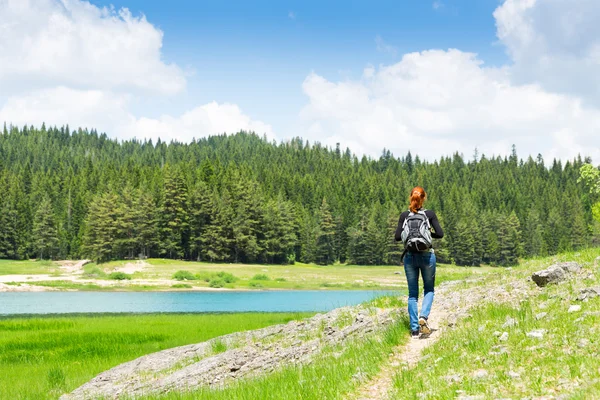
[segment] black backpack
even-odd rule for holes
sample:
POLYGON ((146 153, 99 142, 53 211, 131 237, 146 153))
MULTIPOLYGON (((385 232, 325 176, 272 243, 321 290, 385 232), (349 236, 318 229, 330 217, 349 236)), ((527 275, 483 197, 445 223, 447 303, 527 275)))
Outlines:
POLYGON ((407 252, 422 252, 430 250, 432 247, 431 227, 427 216, 424 210, 421 210, 416 213, 410 212, 404 222, 402 229, 401 238, 404 245, 404 251, 403 255, 407 252))

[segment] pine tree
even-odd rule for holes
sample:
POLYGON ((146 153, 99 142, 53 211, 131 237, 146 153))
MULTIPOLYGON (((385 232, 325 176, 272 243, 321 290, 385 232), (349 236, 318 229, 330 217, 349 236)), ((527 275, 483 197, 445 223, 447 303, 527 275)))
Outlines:
POLYGON ((329 265, 334 263, 334 247, 335 225, 334 220, 328 205, 326 199, 324 198, 319 211, 319 232, 317 237, 316 262, 322 265, 329 265))
POLYGON ((46 257, 51 259, 58 249, 58 238, 57 231, 54 219, 54 214, 50 200, 48 197, 43 197, 36 211, 33 228, 33 236, 35 239, 34 245, 37 253, 42 260, 46 257))
MULTIPOLYGON (((398 219, 397 212, 390 212, 388 217, 387 226, 387 241, 386 252, 385 256, 384 263, 388 265, 401 265, 401 260, 400 260, 403 250, 401 243, 395 240, 395 234, 397 227, 398 223, 398 219)), ((436 246, 436 255, 438 255, 440 247, 436 246)), ((439 262, 448 262, 444 260, 439 262)))
POLYGON ((505 266, 516 265, 518 262, 518 258, 521 253, 521 235, 520 224, 518 219, 513 211, 509 216, 504 219, 504 223, 501 224, 500 233, 500 263, 505 266))
POLYGON ((181 170, 175 169, 165 165, 164 194, 163 204, 161 210, 161 253, 166 255, 170 258, 180 258, 185 256, 185 252, 188 239, 188 231, 189 225, 187 208, 188 194, 181 170))
POLYGON ((191 195, 190 202, 190 247, 192 256, 200 262, 206 243, 204 242, 205 232, 211 224, 213 219, 214 207, 212 196, 206 184, 202 181, 200 181, 191 195))
POLYGON ((456 264, 460 266, 473 266, 475 259, 475 238, 469 224, 466 220, 460 220, 457 225, 456 232, 456 238, 454 248, 455 253, 454 258, 456 264))
POLYGON ((104 262, 112 259, 115 251, 116 227, 117 212, 116 207, 118 203, 117 196, 109 193, 95 197, 91 202, 86 223, 86 230, 83 239, 82 248, 84 256, 88 256, 93 260, 97 262, 104 262))

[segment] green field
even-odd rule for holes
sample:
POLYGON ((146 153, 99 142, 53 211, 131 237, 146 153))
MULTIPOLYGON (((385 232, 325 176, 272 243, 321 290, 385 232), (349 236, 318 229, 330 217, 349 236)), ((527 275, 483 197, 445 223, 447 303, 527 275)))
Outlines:
POLYGON ((0 318, 0 399, 32 399, 58 398, 61 394, 71 391, 103 371, 146 354, 181 345, 196 343, 233 332, 260 328, 310 316, 310 313, 245 313, 241 314, 175 314, 164 315, 91 316, 32 318, 0 318))
MULTIPOLYGON (((322 266, 312 264, 276 265, 220 264, 160 259, 144 260, 143 270, 129 274, 130 280, 118 281, 109 279, 112 271, 137 263, 133 261, 116 261, 98 265, 93 263, 86 265, 84 274, 73 277, 59 274, 56 263, 27 261, 13 261, 3 260, 0 264, 0 275, 15 274, 53 274, 53 280, 36 281, 28 280, 24 282, 41 286, 46 286, 60 289, 79 290, 198 290, 216 288, 247 290, 279 289, 284 290, 344 289, 349 290, 371 289, 402 290, 407 287, 402 266, 362 266, 344 265, 322 266), (180 271, 185 272, 189 279, 177 281, 173 277, 180 271), (227 274, 231 279, 222 279, 219 275, 227 274)), ((447 280, 464 279, 482 274, 495 268, 487 267, 469 268, 438 264, 437 283, 447 280)), ((18 282, 5 282, 9 284, 18 284, 18 282)))

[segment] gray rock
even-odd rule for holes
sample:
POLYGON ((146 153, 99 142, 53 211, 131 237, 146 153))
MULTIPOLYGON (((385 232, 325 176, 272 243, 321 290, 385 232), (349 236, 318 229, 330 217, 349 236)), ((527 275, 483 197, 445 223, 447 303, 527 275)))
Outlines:
POLYGON ((538 320, 545 318, 547 314, 547 312, 542 312, 537 314, 536 315, 535 317, 537 321, 538 320))
MULTIPOLYGON (((102 373, 69 394, 63 395, 60 399, 121 398, 133 398, 205 387, 222 387, 232 381, 242 378, 256 376, 274 371, 284 366, 299 364, 307 365, 327 346, 343 346, 349 340, 365 336, 367 332, 380 331, 398 321, 401 311, 390 309, 377 309, 373 314, 362 306, 338 308, 326 314, 318 314, 309 319, 269 327, 252 331, 233 333, 201 343, 173 348, 144 356, 120 365, 102 373), (216 339, 220 341, 228 347, 224 353, 214 354, 212 347, 216 339), (339 328, 339 320, 354 321, 349 325, 339 328)), ((359 370, 354 379, 362 380, 364 376, 359 370)))
POLYGON ((487 378, 489 374, 487 370, 483 369, 479 369, 473 372, 473 378, 478 379, 483 379, 487 378))
POLYGON ((511 371, 508 372, 508 376, 513 379, 516 379, 521 377, 521 374, 517 372, 515 372, 511 370, 511 371))
POLYGON ((581 348, 583 348, 587 347, 590 343, 589 339, 585 338, 583 338, 578 342, 577 346, 581 348))
POLYGON ((536 272, 532 275, 532 280, 540 287, 544 287, 548 285, 548 284, 557 283, 567 280, 570 276, 572 274, 579 272, 582 268, 580 264, 573 262, 566 262, 553 265, 544 270, 536 272))
POLYGON ((508 332, 503 332, 501 336, 499 338, 500 341, 507 341, 509 337, 509 336, 508 332))
POLYGON ((581 310, 581 305, 571 305, 568 310, 569 313, 576 312, 581 310))
POLYGON ((543 335, 548 331, 545 329, 538 329, 529 332, 525 335, 528 337, 531 337, 541 339, 545 336, 543 335))
POLYGON ((517 324, 517 320, 513 318, 507 316, 506 320, 502 327, 505 328, 507 328, 515 326, 517 324))
POLYGON ((452 375, 445 376, 445 380, 449 383, 459 383, 462 381, 462 377, 460 375, 456 374, 452 375))
POLYGON ((581 290, 579 295, 576 300, 582 301, 600 296, 600 287, 592 287, 590 288, 585 288, 581 290))

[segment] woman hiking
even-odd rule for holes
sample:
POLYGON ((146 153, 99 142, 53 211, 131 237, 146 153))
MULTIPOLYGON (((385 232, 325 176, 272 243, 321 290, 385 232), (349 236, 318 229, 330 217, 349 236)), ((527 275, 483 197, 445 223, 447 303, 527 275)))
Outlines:
POLYGON ((443 238, 443 232, 435 212, 423 209, 423 205, 427 197, 425 190, 421 187, 416 187, 411 191, 409 211, 402 212, 395 234, 395 241, 402 241, 404 245, 403 262, 409 290, 408 301, 408 310, 410 321, 411 337, 418 338, 420 333, 426 336, 430 334, 431 330, 428 324, 428 319, 434 297, 434 291, 436 264, 436 257, 432 245, 432 238, 443 238), (424 295, 420 315, 418 311, 419 279, 419 271, 423 279, 424 295))

